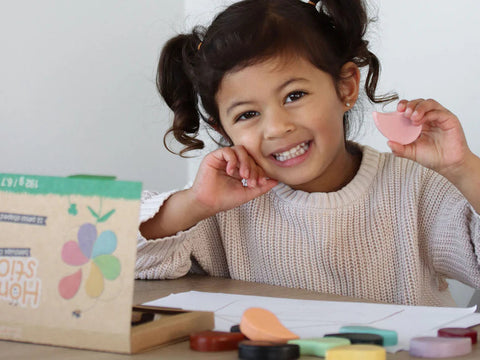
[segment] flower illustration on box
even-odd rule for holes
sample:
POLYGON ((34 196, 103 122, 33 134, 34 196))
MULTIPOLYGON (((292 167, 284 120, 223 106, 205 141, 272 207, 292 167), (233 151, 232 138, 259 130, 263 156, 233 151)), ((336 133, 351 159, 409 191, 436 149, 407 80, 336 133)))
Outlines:
POLYGON ((88 272, 84 287, 87 295, 93 298, 98 298, 102 293, 104 289, 104 279, 109 280, 114 280, 119 276, 121 268, 120 261, 112 254, 115 250, 117 246, 117 238, 114 232, 109 230, 103 231, 98 235, 96 225, 90 223, 86 223, 80 226, 77 235, 77 241, 68 241, 63 246, 61 256, 63 261, 67 264, 73 266, 83 266, 72 274, 64 277, 59 282, 58 289, 61 296, 65 299, 72 299, 77 293, 82 283, 84 265, 88 263, 88 272))

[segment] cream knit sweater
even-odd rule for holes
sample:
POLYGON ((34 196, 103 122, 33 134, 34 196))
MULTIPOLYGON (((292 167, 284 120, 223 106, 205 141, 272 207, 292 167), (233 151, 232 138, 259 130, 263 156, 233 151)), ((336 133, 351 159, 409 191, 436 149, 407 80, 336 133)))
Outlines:
MULTIPOLYGON (((351 182, 339 191, 331 193, 308 193, 294 190, 281 183, 268 193, 232 210, 219 213, 174 236, 148 241, 139 236, 137 250, 136 277, 142 279, 178 278, 198 266, 210 275, 298 288, 399 304, 454 306, 445 278, 453 278, 475 287, 480 288, 480 217, 455 187, 440 175, 414 162, 362 146, 363 157, 359 171, 351 182)), ((140 222, 145 221, 153 216, 162 204, 173 192, 162 194, 144 192, 140 222)))

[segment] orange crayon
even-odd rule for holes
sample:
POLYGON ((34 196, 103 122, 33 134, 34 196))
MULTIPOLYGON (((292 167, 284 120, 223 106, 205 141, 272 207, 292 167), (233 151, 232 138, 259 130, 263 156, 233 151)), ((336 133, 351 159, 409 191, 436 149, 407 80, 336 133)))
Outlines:
POLYGON ((241 332, 251 340, 260 341, 268 341, 285 343, 287 341, 300 338, 299 336, 287 329, 272 312, 262 308, 249 308, 243 313, 240 325, 241 332))

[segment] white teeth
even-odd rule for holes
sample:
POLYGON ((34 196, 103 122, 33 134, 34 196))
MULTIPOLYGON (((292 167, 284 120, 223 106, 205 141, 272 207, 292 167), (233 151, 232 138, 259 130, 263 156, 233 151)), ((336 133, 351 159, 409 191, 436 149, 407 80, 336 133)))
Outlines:
POLYGON ((276 160, 281 161, 285 161, 304 154, 308 149, 309 148, 309 144, 307 141, 296 146, 291 149, 284 152, 280 153, 273 154, 276 160))

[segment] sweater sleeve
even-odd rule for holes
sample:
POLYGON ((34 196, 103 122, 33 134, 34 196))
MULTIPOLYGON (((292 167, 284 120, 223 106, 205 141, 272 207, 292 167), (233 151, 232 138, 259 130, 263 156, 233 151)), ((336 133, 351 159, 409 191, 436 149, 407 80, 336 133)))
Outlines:
POLYGON ((441 180, 430 182, 430 189, 434 190, 429 196, 431 205, 434 209, 431 223, 428 246, 433 268, 438 273, 445 277, 455 279, 475 288, 480 288, 480 216, 458 190, 455 186, 436 173, 441 180))
MULTIPOLYGON (((195 269, 202 271, 214 276, 228 276, 228 272, 223 247, 218 229, 216 217, 212 217, 200 222, 186 231, 181 231, 174 235, 158 239, 147 240, 138 231, 137 246, 137 255, 135 273, 135 279, 172 279, 180 277, 195 269)), ((142 195, 142 202, 140 212, 140 223, 144 222, 153 217, 164 203, 175 191, 164 193, 158 193, 145 191, 142 195)))

